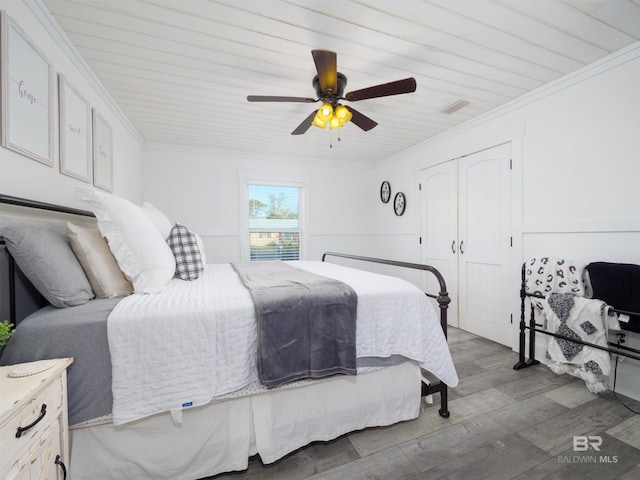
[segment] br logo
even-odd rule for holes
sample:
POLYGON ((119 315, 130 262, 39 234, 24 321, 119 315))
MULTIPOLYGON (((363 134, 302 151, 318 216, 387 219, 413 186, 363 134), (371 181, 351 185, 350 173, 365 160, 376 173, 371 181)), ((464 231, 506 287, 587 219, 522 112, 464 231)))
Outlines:
POLYGON ((595 451, 600 451, 600 447, 602 444, 602 438, 599 436, 573 436, 573 450, 582 452, 583 451, 587 451, 592 448, 595 451))

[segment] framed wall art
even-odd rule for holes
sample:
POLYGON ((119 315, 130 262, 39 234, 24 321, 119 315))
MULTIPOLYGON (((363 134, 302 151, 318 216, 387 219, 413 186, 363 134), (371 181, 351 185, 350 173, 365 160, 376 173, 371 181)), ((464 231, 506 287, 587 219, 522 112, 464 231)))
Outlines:
POLYGON ((71 86, 63 75, 59 75, 59 114, 60 120, 59 124, 60 142, 60 172, 91 184, 92 178, 92 115, 90 106, 78 92, 71 86))
POLYGON ((53 126, 55 121, 54 108, 53 65, 26 35, 6 12, 2 12, 1 20, 2 54, 2 145, 6 148, 14 151, 50 166, 54 166, 53 126))
POLYGON ((109 192, 113 192, 113 144, 112 129, 103 116, 99 114, 95 108, 93 110, 93 184, 97 187, 109 192))

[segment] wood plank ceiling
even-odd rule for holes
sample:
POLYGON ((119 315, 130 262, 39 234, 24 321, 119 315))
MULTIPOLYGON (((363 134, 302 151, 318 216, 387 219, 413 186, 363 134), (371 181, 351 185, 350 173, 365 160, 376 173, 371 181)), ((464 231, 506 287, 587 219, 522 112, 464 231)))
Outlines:
POLYGON ((209 147, 290 156, 374 163, 493 109, 640 40, 640 0, 181 0, 42 0, 49 11, 146 142, 209 147), (333 131, 312 127, 301 137, 289 133, 320 104, 288 103, 248 103, 247 94, 316 97, 311 82, 316 72, 310 52, 313 48, 333 50, 338 53, 338 70, 348 77, 346 92, 407 77, 416 77, 418 87, 415 93, 362 101, 351 105, 380 124, 367 133, 352 124, 333 131), (451 115, 440 111, 460 99, 470 104, 451 115))

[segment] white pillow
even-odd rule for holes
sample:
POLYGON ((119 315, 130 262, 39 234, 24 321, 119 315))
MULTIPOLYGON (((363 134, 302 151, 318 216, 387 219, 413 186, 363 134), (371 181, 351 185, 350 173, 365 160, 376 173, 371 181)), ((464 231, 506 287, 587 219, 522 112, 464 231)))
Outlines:
POLYGON ((98 227, 103 237, 107 239, 110 249, 123 273, 132 284, 135 293, 156 293, 165 287, 173 277, 175 272, 175 260, 172 252, 159 232, 141 208, 125 199, 101 191, 82 188, 76 188, 76 198, 89 204, 98 221, 98 227))
MULTIPOLYGON (((154 224, 165 240, 167 240, 174 225, 171 222, 165 214, 148 202, 142 202, 142 208, 145 213, 154 224)), ((206 264, 206 256, 203 243, 199 234, 195 234, 200 252, 203 268, 206 264)))
POLYGON ((142 202, 142 209, 149 218, 165 240, 167 239, 173 227, 173 225, 166 215, 162 212, 156 208, 149 202, 142 202))
POLYGON ((199 234, 194 234, 196 238, 197 243, 200 254, 203 270, 206 266, 206 253, 204 247, 204 245, 202 239, 199 234))
POLYGON ((101 235, 97 228, 85 228, 67 222, 67 235, 72 249, 84 270, 97 298, 109 298, 129 295, 134 292, 132 286, 118 266, 115 258, 110 250, 106 240, 101 235))

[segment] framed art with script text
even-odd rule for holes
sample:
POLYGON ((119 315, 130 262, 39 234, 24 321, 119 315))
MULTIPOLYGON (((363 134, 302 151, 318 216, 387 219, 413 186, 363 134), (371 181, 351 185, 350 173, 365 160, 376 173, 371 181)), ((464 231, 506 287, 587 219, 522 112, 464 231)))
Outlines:
POLYGON ((93 184, 97 187, 109 192, 113 192, 113 146, 112 129, 103 116, 99 114, 95 108, 93 110, 93 184))
POLYGON ((60 172, 91 184, 92 174, 92 119, 91 108, 84 98, 69 84, 63 75, 59 75, 59 114, 60 120, 59 124, 60 142, 60 172))
POLYGON ((10 16, 2 11, 1 21, 2 41, 2 146, 50 166, 54 166, 53 127, 55 119, 54 114, 53 65, 37 47, 30 40, 10 16))

